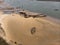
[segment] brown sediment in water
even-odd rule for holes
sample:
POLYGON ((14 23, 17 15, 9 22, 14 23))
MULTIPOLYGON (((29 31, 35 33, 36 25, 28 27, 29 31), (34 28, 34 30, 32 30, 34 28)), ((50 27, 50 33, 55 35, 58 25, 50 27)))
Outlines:
POLYGON ((7 15, 3 16, 5 15, 1 16, 1 17, 5 17, 1 19, 0 17, 1 21, 2 27, 3 27, 6 34, 6 39, 10 41, 12 40, 13 44, 15 43, 13 42, 17 42, 17 45, 19 44, 24 45, 60 45, 60 24, 56 22, 52 21, 55 19, 51 20, 53 18, 49 19, 49 17, 33 18, 32 17, 26 18, 25 18, 21 16, 18 14, 11 14, 12 15, 8 14, 10 15, 7 15), (33 31, 31 34, 31 29, 33 31), (14 16, 13 17, 13 15, 14 15, 14 16), (32 33, 33 33, 33 34, 32 35, 32 33))

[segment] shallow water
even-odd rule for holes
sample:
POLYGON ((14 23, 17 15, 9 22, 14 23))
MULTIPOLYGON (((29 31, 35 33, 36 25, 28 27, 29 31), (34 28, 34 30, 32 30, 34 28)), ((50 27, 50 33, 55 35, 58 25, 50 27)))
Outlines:
POLYGON ((46 14, 53 17, 60 19, 60 2, 56 2, 46 1, 35 1, 23 0, 6 0, 4 1, 15 7, 17 7, 17 6, 22 8, 25 9, 35 12, 46 14))

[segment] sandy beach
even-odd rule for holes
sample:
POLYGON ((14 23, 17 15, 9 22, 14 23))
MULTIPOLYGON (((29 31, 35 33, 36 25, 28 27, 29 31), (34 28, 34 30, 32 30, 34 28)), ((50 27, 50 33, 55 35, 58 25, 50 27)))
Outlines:
POLYGON ((5 38, 6 36, 6 40, 8 40, 11 45, 20 45, 18 44, 23 45, 60 45, 60 23, 56 23, 60 21, 55 22, 54 19, 55 21, 55 19, 47 17, 41 18, 31 18, 33 17, 25 18, 23 17, 18 14, 10 14, 8 15, 4 14, 1 16, 0 17, 4 17, 2 18, 0 18, 1 21, 0 22, 1 23, 6 35, 5 38), (35 30, 37 31, 33 34, 31 34, 31 32, 32 28, 37 28, 35 30), (51 21, 51 19, 52 19, 52 20, 51 21))

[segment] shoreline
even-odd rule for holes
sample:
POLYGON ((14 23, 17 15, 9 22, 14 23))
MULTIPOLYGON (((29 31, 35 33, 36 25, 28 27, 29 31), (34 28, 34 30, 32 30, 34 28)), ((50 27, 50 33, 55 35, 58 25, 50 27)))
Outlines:
MULTIPOLYGON (((55 22, 59 24, 60 24, 60 19, 56 18, 55 18, 51 16, 46 15, 46 17, 40 17, 38 18, 43 18, 50 21, 55 22)), ((25 10, 26 13, 27 11, 27 16, 29 14, 33 14, 31 15, 36 14, 40 14, 45 15, 41 13, 32 12, 28 10, 25 10)), ((2 13, 0 10, 0 17, 2 15, 7 15, 16 14, 14 13, 13 12, 10 14, 6 13, 6 14, 2 11, 2 13)), ((21 14, 18 14, 19 12, 17 14, 19 15, 21 14)))
POLYGON ((60 19, 55 18, 50 16, 48 16, 44 19, 46 19, 53 22, 60 24, 60 19))

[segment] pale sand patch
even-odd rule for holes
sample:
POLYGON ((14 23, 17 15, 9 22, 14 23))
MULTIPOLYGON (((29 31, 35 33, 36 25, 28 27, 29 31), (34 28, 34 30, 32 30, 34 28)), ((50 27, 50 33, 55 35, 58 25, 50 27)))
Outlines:
POLYGON ((46 18, 31 18, 33 17, 27 18, 21 17, 20 15, 16 14, 12 15, 14 16, 10 15, 6 16, 1 20, 2 27, 3 27, 6 34, 6 39, 10 41, 12 40, 12 42, 16 42, 15 41, 19 44, 19 43, 23 45, 60 45, 60 24, 57 23, 53 21, 49 20, 46 18), (32 36, 31 31, 31 30, 34 26, 36 29, 36 31, 32 36))

